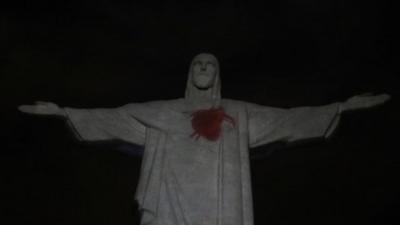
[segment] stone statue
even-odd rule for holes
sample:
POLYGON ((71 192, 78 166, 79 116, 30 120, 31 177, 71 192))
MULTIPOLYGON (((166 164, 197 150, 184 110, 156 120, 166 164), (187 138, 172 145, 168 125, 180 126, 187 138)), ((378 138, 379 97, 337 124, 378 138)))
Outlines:
POLYGON ((287 109, 270 107, 234 100, 221 98, 220 89, 221 83, 218 59, 210 54, 203 53, 196 56, 191 63, 184 98, 135 104, 129 104, 116 108, 85 109, 61 108, 51 102, 38 102, 34 105, 21 105, 18 110, 28 113, 46 115, 59 115, 65 117, 79 139, 85 141, 93 141, 117 139, 140 145, 145 146, 139 182, 135 196, 142 214, 141 224, 146 225, 253 225, 252 197, 250 177, 249 148, 278 141, 293 142, 306 139, 328 137, 336 127, 342 112, 368 108, 382 104, 390 98, 388 94, 355 96, 342 103, 339 102, 317 107, 299 107, 287 109))

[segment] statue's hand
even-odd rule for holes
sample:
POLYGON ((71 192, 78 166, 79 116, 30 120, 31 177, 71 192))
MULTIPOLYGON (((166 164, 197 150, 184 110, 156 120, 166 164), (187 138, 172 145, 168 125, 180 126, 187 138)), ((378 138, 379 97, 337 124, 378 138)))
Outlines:
POLYGON ((33 114, 42 115, 51 115, 66 116, 65 111, 57 105, 56 104, 51 102, 47 102, 37 101, 35 105, 22 105, 17 108, 21 111, 21 112, 33 114))
POLYGON ((368 94, 362 94, 364 95, 360 95, 354 96, 350 98, 345 102, 341 104, 341 111, 349 111, 369 108, 383 104, 391 98, 391 96, 387 94, 374 95, 368 94))

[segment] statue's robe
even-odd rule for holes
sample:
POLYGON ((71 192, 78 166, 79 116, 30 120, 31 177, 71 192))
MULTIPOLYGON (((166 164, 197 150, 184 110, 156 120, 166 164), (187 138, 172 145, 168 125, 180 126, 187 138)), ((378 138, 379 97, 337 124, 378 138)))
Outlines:
POLYGON ((82 140, 91 141, 118 139, 132 143, 145 146, 140 178, 136 192, 136 196, 142 215, 141 224, 152 225, 253 225, 253 217, 249 157, 249 148, 279 141, 290 142, 313 138, 323 138, 329 136, 335 128, 339 120, 339 104, 335 103, 328 105, 316 107, 300 107, 288 109, 273 108, 249 103, 225 99, 221 99, 221 105, 227 114, 234 118, 235 125, 224 121, 220 138, 216 141, 209 141, 201 137, 197 140, 189 136, 194 132, 191 123, 191 113, 193 109, 184 99, 161 101, 127 105, 113 109, 78 109, 66 108, 70 124, 82 140))

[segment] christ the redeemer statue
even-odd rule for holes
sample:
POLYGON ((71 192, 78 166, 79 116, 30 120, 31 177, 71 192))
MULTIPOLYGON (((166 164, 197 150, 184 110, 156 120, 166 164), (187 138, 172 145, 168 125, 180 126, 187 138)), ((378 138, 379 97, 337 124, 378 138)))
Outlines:
POLYGON ((336 127, 342 112, 351 110, 364 109, 382 104, 390 98, 388 94, 354 96, 346 101, 315 107, 300 107, 285 109, 265 106, 234 100, 221 98, 220 91, 221 82, 218 62, 214 55, 203 53, 196 56, 191 63, 184 98, 126 105, 116 108, 87 109, 61 108, 51 102, 39 102, 35 105, 21 105, 18 110, 28 113, 46 115, 60 115, 65 117, 79 139, 86 141, 94 141, 118 139, 145 147, 139 181, 135 196, 142 214, 141 225, 253 225, 253 217, 249 157, 249 148, 267 144, 278 141, 291 142, 307 139, 328 137, 336 127))

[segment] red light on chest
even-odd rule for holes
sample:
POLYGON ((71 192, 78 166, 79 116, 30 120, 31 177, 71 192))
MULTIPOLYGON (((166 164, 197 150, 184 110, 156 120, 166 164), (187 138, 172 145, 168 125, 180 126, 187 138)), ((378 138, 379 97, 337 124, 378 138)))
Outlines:
POLYGON ((191 122, 194 131, 191 135, 191 137, 195 137, 197 140, 200 136, 212 141, 217 140, 220 136, 222 123, 224 120, 230 123, 235 127, 235 121, 231 116, 227 115, 222 107, 217 108, 212 108, 204 110, 198 110, 192 113, 192 117, 191 122))

